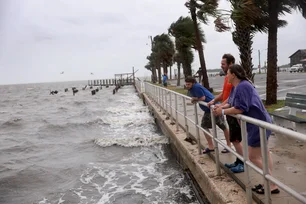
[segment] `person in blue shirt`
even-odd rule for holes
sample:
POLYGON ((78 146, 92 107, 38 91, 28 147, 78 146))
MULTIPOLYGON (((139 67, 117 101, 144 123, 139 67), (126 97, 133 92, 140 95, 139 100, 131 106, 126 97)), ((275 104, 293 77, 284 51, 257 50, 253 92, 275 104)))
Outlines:
POLYGON ((166 71, 163 76, 162 82, 164 87, 167 87, 167 83, 168 77, 166 71))
MULTIPOLYGON (((188 90, 189 90, 189 94, 191 95, 191 102, 194 103, 198 101, 203 101, 208 103, 214 99, 214 95, 195 80, 196 79, 190 76, 185 79, 185 85, 188 90)), ((207 107, 203 105, 199 104, 200 107, 204 112, 201 123, 201 127, 207 131, 208 133, 212 126, 210 109, 207 107)), ((219 128, 223 130, 225 137, 227 138, 226 141, 229 141, 229 131, 223 116, 217 116, 216 119, 216 123, 219 128)), ((204 154, 214 151, 214 146, 212 140, 212 138, 205 134, 205 131, 204 134, 208 143, 208 147, 203 151, 203 155, 204 154)), ((230 146, 230 143, 226 145, 230 146)))

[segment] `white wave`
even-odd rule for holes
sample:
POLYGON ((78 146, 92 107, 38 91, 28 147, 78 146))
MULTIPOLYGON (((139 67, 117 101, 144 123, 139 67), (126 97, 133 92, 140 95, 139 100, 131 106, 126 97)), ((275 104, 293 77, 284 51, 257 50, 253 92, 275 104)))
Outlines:
MULTIPOLYGON (((189 203, 197 203, 192 193, 190 186, 186 185, 183 174, 176 169, 170 166, 160 165, 160 163, 165 163, 167 159, 164 154, 164 149, 160 145, 155 147, 143 147, 141 151, 137 151, 132 154, 125 155, 119 162, 111 163, 104 162, 100 163, 89 163, 87 167, 81 175, 80 180, 81 182, 65 193, 69 195, 71 193, 78 196, 78 203, 82 204, 89 203, 105 204, 118 203, 136 203, 141 200, 145 203, 170 203, 174 204, 189 203)), ((57 198, 59 204, 64 201, 62 195, 61 198, 57 198)), ((47 199, 45 199, 41 204, 47 203, 47 199)))
POLYGON ((82 195, 83 191, 82 188, 79 188, 73 191, 81 200, 86 200, 87 198, 87 197, 82 195))
POLYGON ((52 203, 48 202, 48 199, 44 198, 42 200, 37 203, 40 204, 50 204, 52 203))
POLYGON ((158 144, 167 144, 169 143, 169 139, 167 137, 161 136, 149 136, 147 135, 143 137, 136 136, 132 137, 126 137, 106 138, 102 138, 96 139, 95 138, 94 143, 102 147, 107 147, 115 145, 126 147, 131 147, 148 146, 152 146, 158 144))

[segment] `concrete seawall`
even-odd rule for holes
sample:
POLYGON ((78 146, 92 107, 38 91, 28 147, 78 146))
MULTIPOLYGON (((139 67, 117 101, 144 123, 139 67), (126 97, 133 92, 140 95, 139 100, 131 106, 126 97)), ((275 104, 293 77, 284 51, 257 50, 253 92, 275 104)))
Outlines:
POLYGON ((206 197, 210 203, 216 204, 220 203, 247 203, 246 195, 244 190, 229 176, 224 172, 222 172, 221 176, 217 176, 214 161, 207 155, 199 155, 197 146, 185 141, 186 135, 185 131, 181 128, 177 132, 175 125, 171 124, 170 120, 166 118, 167 116, 163 114, 159 107, 156 106, 153 101, 151 101, 145 93, 141 93, 136 87, 137 92, 142 94, 140 95, 144 102, 148 107, 152 115, 155 119, 156 123, 160 128, 164 134, 168 136, 170 140, 170 145, 172 149, 176 156, 177 160, 185 170, 189 170, 192 175, 203 193, 206 197))

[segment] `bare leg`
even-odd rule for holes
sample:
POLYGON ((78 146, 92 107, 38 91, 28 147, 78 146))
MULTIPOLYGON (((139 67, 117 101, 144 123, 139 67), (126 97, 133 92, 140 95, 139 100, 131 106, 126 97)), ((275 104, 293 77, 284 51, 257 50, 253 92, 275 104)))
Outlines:
MULTIPOLYGON (((262 160, 261 149, 260 147, 250 147, 250 146, 248 147, 249 153, 249 158, 255 165, 261 169, 263 168, 262 160)), ((268 158, 269 174, 272 175, 272 167, 273 169, 272 159, 270 153, 270 151, 268 151, 268 158)), ((271 191, 278 188, 277 187, 275 184, 271 183, 270 186, 271 191)))
POLYGON ((236 152, 242 156, 243 154, 243 148, 241 143, 239 142, 233 142, 233 144, 235 148, 236 152))
POLYGON ((229 130, 228 128, 223 131, 225 136, 227 146, 231 147, 230 137, 229 130))
MULTIPOLYGON (((205 135, 205 131, 204 133, 205 137, 208 143, 208 148, 211 150, 215 149, 214 148, 213 142, 211 137, 206 134, 205 135)), ((210 133, 209 129, 205 129, 206 131, 210 133)))

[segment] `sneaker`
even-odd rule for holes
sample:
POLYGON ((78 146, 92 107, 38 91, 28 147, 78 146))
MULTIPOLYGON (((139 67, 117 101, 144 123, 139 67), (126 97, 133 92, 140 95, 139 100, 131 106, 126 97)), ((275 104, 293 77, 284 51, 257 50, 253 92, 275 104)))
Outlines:
POLYGON ((239 173, 244 172, 244 165, 240 163, 238 164, 237 165, 237 166, 231 168, 230 170, 234 173, 239 173))
POLYGON ((236 160, 234 163, 230 164, 225 163, 225 165, 224 163, 225 167, 229 168, 229 169, 237 166, 236 160))

